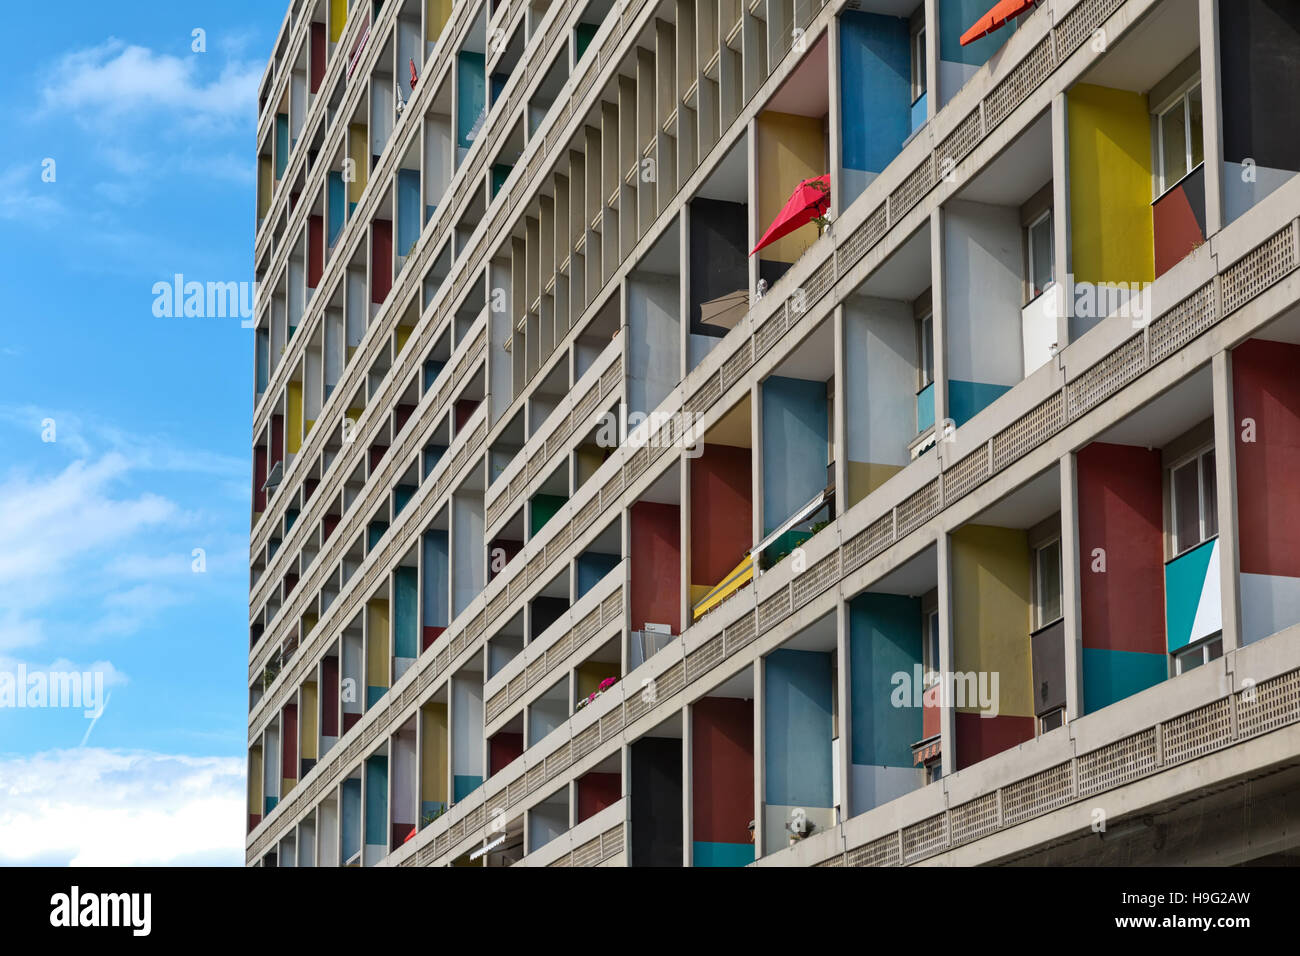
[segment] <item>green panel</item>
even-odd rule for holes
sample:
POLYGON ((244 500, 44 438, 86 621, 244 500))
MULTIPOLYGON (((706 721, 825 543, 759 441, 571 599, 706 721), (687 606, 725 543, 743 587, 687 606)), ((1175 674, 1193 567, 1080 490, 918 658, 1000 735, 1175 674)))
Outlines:
POLYGON ((566 502, 567 498, 562 496, 543 494, 538 494, 531 499, 530 516, 530 537, 535 536, 566 502))

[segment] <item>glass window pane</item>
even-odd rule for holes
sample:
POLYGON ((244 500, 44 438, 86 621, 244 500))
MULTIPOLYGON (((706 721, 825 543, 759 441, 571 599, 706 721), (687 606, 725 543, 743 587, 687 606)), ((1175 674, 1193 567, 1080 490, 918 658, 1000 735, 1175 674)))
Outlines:
POLYGON ((1160 129, 1163 158, 1162 173, 1162 191, 1168 189, 1186 174, 1186 144, 1187 138, 1184 103, 1180 103, 1160 116, 1160 129))
POLYGON ((1217 510, 1215 458, 1214 451, 1209 451, 1202 459, 1202 476, 1203 506, 1205 519, 1204 536, 1210 538, 1217 534, 1217 510))
POLYGON ((927 649, 928 653, 927 670, 934 672, 939 671, 939 619, 937 613, 930 613, 928 620, 927 649))
POLYGON ((1202 646, 1198 645, 1192 648, 1186 649, 1177 655, 1177 672, 1181 674, 1200 666, 1204 661, 1204 651, 1202 646))
POLYGON ((1042 293, 1053 279, 1053 250, 1051 220, 1050 215, 1031 226, 1029 231, 1032 293, 1036 296, 1042 293))
POLYGON ((1175 541, 1175 553, 1180 553, 1200 542, 1200 501, 1198 473, 1198 462, 1192 461, 1176 469, 1173 474, 1173 498, 1175 541))
POLYGON ((921 327, 922 349, 922 365, 923 381, 926 385, 933 381, 934 367, 933 342, 933 331, 932 316, 926 316, 922 321, 921 327))
POLYGON ((1208 643, 1206 647, 1207 651, 1207 658, 1210 660, 1218 660, 1222 655, 1222 638, 1216 638, 1208 643))
POLYGON ((1188 109, 1190 120, 1191 153, 1193 168, 1203 161, 1203 138, 1202 115, 1201 88, 1198 86, 1188 94, 1188 109))
POLYGON ((1061 617, 1061 575, 1060 542, 1057 541, 1038 550, 1039 588, 1038 602, 1040 617, 1038 624, 1040 627, 1057 620, 1061 617))

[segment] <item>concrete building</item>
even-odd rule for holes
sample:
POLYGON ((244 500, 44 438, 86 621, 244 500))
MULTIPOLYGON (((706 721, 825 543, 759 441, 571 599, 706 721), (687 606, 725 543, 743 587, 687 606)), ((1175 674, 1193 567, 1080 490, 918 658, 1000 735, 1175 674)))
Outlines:
POLYGON ((1297 857, 1300 761, 1300 422, 1300 7, 1256 0, 1043 0, 975 42, 960 42, 994 0, 293 0, 260 91, 250 628, 247 860, 250 865, 803 865, 1279 862, 1297 857), (750 253, 802 180, 830 175, 829 225, 808 224, 750 253))

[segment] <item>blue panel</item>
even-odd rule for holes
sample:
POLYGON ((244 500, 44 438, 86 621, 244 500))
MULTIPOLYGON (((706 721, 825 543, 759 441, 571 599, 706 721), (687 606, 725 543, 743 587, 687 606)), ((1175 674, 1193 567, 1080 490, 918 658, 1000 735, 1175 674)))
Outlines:
POLYGON ((1167 647, 1171 653, 1180 649, 1189 643, 1208 568, 1217 539, 1211 539, 1177 557, 1165 566, 1166 620, 1167 647))
POLYGON ((752 843, 736 844, 695 841, 692 847, 693 865, 697 867, 743 867, 755 861, 755 848, 752 843))
POLYGON ((620 558, 616 555, 588 552, 578 556, 576 564, 577 572, 577 597, 581 597, 589 591, 614 568, 618 565, 620 558))
POLYGON ((447 803, 440 801, 421 801, 421 826, 426 825, 422 822, 427 818, 441 811, 446 809, 447 803))
POLYGON ((395 572, 394 589, 394 655, 399 658, 414 658, 418 656, 419 640, 417 569, 412 567, 398 567, 395 572))
POLYGON ((765 659, 765 755, 766 801, 773 805, 827 808, 832 807, 832 771, 831 654, 783 649, 774 652, 765 659))
POLYGON ((421 228, 420 215, 420 175, 418 171, 402 169, 398 171, 397 184, 397 255, 408 255, 418 240, 421 228))
POLYGON ((287 509, 285 515, 285 527, 286 535, 293 526, 300 513, 297 509, 287 509))
POLYGON ((423 627, 444 627, 449 624, 448 609, 449 570, 448 557, 448 536, 445 530, 431 530, 424 533, 422 555, 424 582, 423 605, 423 627))
POLYGON ((432 472, 442 458, 446 451, 446 446, 436 445, 429 445, 424 448, 423 465, 423 478, 427 478, 432 472))
POLYGON ((485 105, 486 80, 485 75, 485 59, 483 53, 461 52, 457 56, 457 144, 462 148, 469 148, 473 142, 469 135, 483 110, 485 105))
POLYGON ((386 532, 388 528, 388 523, 384 521, 372 521, 368 527, 367 532, 367 552, 375 548, 386 532))
POLYGON ((276 145, 275 152, 275 179, 280 179, 285 171, 289 154, 289 120, 287 114, 277 114, 275 122, 276 145))
POLYGON ((341 172, 330 171, 327 178, 328 187, 328 245, 332 248, 345 222, 345 215, 346 199, 344 183, 341 172))
POLYGON ((372 686, 368 685, 366 697, 366 709, 369 709, 381 700, 388 690, 388 687, 378 686, 372 686))
POLYGON ((1167 679, 1168 671, 1166 655, 1085 647, 1082 651, 1084 712, 1091 713, 1167 679))
POLYGON ((453 801, 458 802, 466 797, 482 785, 482 777, 478 775, 468 775, 456 774, 453 781, 453 801))
POLYGON ((265 814, 270 814, 278 803, 278 797, 272 796, 267 796, 264 801, 265 807, 265 814))
POLYGON ((934 383, 932 382, 917 394, 917 434, 922 433, 934 425, 934 383))
POLYGON ((1012 387, 1005 385, 949 380, 948 384, 949 416, 957 427, 962 425, 1012 387))
POLYGON ((417 490, 417 486, 404 484, 395 487, 393 491, 394 505, 394 513, 395 517, 402 511, 412 498, 417 490))
POLYGON ((373 845, 388 845, 387 807, 388 803, 388 758, 384 756, 374 756, 366 759, 365 843, 373 845))
POLYGON ((911 705, 914 698, 909 693, 905 707, 895 707, 890 695, 894 688, 893 675, 903 673, 912 681, 915 665, 922 662, 922 613, 919 599, 900 595, 868 593, 851 600, 849 608, 851 678, 852 764, 859 765, 913 767, 911 744, 922 738, 922 709, 911 705))
POLYGON ((939 0, 940 60, 978 66, 986 62, 1006 41, 1016 27, 1014 21, 989 35, 962 48, 960 38, 975 22, 992 8, 995 0, 939 0))
POLYGON ((340 818, 341 822, 341 862, 345 863, 360 850, 361 828, 361 779, 350 778, 343 781, 342 785, 340 818))
POLYGON ((910 117, 911 129, 913 132, 921 127, 927 120, 927 93, 922 93, 920 97, 912 104, 910 117))
POLYGON ((843 136, 842 158, 844 167, 878 173, 898 154, 911 131, 910 32, 907 19, 846 10, 840 17, 841 75, 841 96, 843 136))
POLYGON ((429 390, 446 364, 444 361, 430 359, 425 362, 423 368, 423 387, 425 391, 429 390))
POLYGON ((764 534, 769 533, 794 514, 798 508, 808 503, 827 483, 828 427, 827 388, 824 382, 772 376, 763 383, 762 431, 763 435, 764 534))

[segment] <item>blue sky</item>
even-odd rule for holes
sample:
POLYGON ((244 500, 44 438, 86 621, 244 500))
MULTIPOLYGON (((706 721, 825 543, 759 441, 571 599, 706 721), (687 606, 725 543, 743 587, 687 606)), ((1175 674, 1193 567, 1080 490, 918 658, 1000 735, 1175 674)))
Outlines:
POLYGON ((252 281, 256 90, 287 4, 265 0, 180 5, 152 0, 133 4, 71 3, 13 7, 0 34, 6 74, 0 97, 6 127, 0 149, 0 520, 0 671, 99 670, 111 697, 93 728, 81 710, 0 708, 0 863, 241 863, 245 751, 252 334, 237 318, 156 318, 152 287, 178 273, 195 281, 252 281), (205 30, 206 53, 192 52, 195 28, 205 30), (201 549, 205 570, 195 572, 195 549, 201 549))

